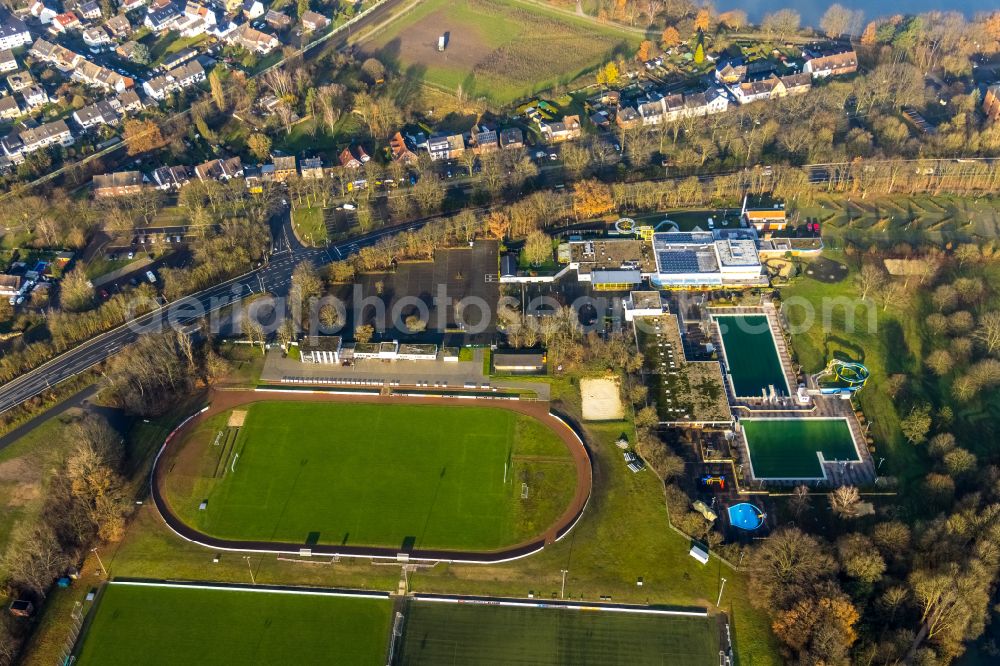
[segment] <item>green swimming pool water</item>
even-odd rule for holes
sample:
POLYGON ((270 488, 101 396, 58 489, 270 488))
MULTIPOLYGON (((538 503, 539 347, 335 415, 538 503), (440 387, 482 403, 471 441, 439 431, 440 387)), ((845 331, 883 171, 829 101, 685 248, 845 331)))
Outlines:
POLYGON ((743 397, 760 397, 772 384, 781 395, 790 395, 790 390, 783 372, 775 343, 765 315, 713 315, 720 326, 726 359, 733 383, 736 396, 743 397))
POLYGON ((823 419, 745 419, 741 421, 748 445, 754 476, 760 478, 812 479, 824 476, 816 453, 821 453, 826 461, 842 460, 859 461, 847 420, 840 418, 823 419))

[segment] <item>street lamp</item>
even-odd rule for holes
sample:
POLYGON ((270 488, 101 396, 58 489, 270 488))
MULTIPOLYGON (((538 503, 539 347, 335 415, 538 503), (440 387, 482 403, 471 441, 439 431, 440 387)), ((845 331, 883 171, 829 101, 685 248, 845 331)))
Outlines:
POLYGON ((725 578, 721 578, 721 584, 717 601, 717 607, 719 607, 721 603, 721 600, 725 584, 728 580, 725 578))
POLYGON ((565 569, 561 569, 562 579, 560 598, 563 599, 565 598, 564 594, 565 590, 565 584, 566 576, 569 571, 565 569))
POLYGON ((99 555, 97 547, 90 549, 94 554, 106 579, 108 575, 106 568, 105 568, 101 559, 99 555))

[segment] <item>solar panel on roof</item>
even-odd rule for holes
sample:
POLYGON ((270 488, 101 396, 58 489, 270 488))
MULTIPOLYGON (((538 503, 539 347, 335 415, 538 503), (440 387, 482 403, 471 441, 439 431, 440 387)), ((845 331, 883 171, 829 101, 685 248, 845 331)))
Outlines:
POLYGON ((689 273, 698 272, 700 267, 697 253, 690 252, 664 251, 658 253, 659 273, 689 273))

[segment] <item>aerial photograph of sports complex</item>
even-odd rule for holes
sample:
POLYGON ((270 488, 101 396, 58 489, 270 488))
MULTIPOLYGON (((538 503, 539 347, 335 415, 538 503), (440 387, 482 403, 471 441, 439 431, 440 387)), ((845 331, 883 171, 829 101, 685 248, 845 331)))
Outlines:
POLYGON ((0 666, 453 666, 980 666, 1000 663, 1000 14, 996 0, 913 3, 647 0, 10 0, 0 13, 0 666))

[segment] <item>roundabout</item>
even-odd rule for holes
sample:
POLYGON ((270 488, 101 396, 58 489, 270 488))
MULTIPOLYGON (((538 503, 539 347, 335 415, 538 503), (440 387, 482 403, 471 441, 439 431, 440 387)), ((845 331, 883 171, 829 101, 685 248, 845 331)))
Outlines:
POLYGON ((563 537, 580 517, 589 499, 592 475, 589 456, 580 438, 565 422, 547 411, 547 403, 510 400, 466 400, 446 397, 420 398, 279 390, 213 392, 211 405, 184 422, 167 438, 154 464, 151 487, 155 504, 166 524, 181 537, 213 549, 294 554, 493 563, 526 556, 563 537))

